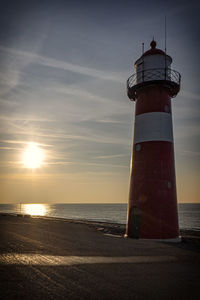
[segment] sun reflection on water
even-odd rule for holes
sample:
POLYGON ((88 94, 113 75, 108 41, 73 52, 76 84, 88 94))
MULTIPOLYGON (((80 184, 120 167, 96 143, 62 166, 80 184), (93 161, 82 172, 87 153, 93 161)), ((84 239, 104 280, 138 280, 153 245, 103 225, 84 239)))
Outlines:
POLYGON ((22 204, 21 209, 23 213, 34 216, 45 216, 47 212, 47 210, 46 205, 42 204, 22 204))

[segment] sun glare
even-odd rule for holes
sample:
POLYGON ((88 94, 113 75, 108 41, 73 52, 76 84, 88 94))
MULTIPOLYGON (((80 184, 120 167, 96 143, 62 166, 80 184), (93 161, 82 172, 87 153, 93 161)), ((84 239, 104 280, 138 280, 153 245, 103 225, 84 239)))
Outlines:
POLYGON ((44 151, 40 148, 38 147, 37 143, 31 142, 30 141, 27 146, 23 153, 22 158, 22 162, 25 168, 35 169, 41 167, 42 163, 44 159, 44 151))
POLYGON ((46 212, 46 208, 44 204, 23 204, 22 206, 22 210, 25 212, 23 213, 34 216, 40 215, 41 216, 45 216, 46 212))

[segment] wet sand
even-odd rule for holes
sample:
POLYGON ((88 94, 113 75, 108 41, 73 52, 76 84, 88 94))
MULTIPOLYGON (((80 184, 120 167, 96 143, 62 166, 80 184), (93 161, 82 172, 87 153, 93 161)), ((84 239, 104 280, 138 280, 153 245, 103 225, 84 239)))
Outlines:
POLYGON ((200 248, 200 238, 198 232, 188 231, 182 231, 183 242, 178 244, 128 239, 123 239, 124 225, 120 225, 105 223, 67 220, 0 214, 0 299, 134 299, 199 299, 199 284, 200 272, 199 268, 200 258, 199 252, 200 248))

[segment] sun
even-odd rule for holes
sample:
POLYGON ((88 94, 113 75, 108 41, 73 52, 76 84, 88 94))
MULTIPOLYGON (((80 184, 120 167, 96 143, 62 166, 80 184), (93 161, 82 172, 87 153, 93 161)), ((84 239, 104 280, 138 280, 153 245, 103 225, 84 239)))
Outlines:
POLYGON ((22 155, 22 162, 25 168, 36 169, 36 168, 40 168, 44 160, 44 153, 43 149, 40 148, 37 143, 33 142, 29 142, 27 146, 22 155))

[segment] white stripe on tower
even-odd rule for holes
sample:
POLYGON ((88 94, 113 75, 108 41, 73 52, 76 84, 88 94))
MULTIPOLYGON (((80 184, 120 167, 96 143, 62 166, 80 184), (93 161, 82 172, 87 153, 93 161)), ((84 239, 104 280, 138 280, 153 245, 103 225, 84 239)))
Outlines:
POLYGON ((147 113, 141 114, 136 116, 135 121, 135 123, 134 144, 150 141, 165 141, 174 143, 173 142, 173 135, 172 120, 172 116, 170 113, 162 112, 149 112, 151 113, 147 113))

